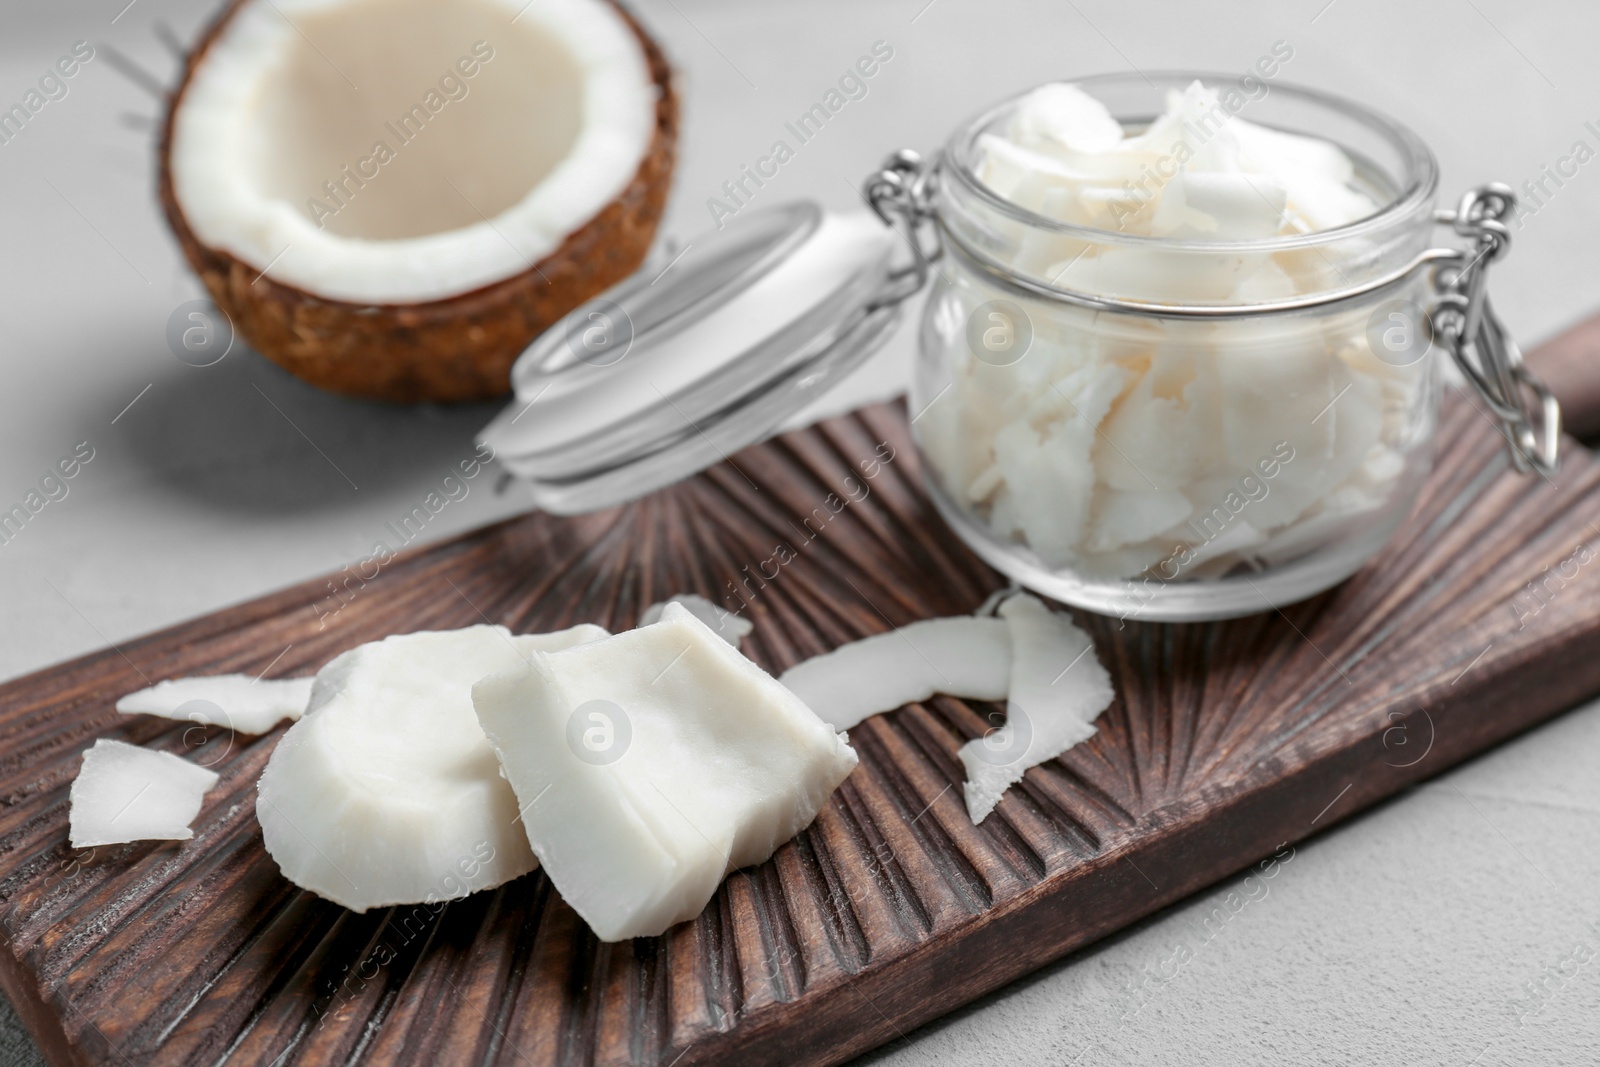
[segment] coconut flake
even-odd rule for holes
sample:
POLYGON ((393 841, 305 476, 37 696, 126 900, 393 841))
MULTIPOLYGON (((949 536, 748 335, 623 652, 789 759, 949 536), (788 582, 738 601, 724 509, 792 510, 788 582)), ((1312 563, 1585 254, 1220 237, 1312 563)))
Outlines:
POLYGON ((241 674, 229 674, 164 680, 151 687, 125 695, 116 702, 116 710, 125 714, 147 714, 172 719, 227 727, 244 734, 264 734, 284 719, 298 720, 306 708, 314 681, 312 677, 264 680, 241 674))
POLYGON ((217 783, 219 775, 173 755, 103 738, 83 753, 82 767, 69 792, 69 842, 74 849, 142 840, 188 840, 194 836, 190 826, 202 806, 204 794, 217 783))
POLYGON ((666 606, 673 603, 679 604, 704 623, 735 648, 740 647, 743 638, 753 631, 753 624, 748 620, 741 618, 698 594, 677 594, 665 601, 652 604, 640 614, 639 626, 650 625, 659 621, 666 606))
POLYGON ((1007 788, 1023 778, 1026 769, 1055 758, 1095 732, 1094 720, 1110 705, 1115 695, 1110 676, 1095 656, 1091 639, 1064 614, 1052 612, 1033 595, 1019 594, 1005 601, 999 610, 1006 627, 1011 647, 1006 724, 966 743, 958 753, 966 770, 965 799, 971 821, 981 823, 992 811, 1007 788))
POLYGON ((921 621, 845 645, 790 668, 778 679, 835 730, 847 730, 870 716, 926 700, 938 693, 969 699, 995 701, 1006 697, 1011 677, 1011 651, 1006 622, 999 619, 962 616, 921 621))

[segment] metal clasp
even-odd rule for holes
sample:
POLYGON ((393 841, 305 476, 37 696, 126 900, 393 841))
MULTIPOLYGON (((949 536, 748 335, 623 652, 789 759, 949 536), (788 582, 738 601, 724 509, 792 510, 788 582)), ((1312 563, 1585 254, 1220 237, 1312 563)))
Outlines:
POLYGON ((936 261, 943 256, 943 248, 935 220, 936 168, 929 168, 917 152, 905 148, 889 156, 880 170, 869 178, 865 190, 866 200, 881 220, 902 235, 913 253, 910 262, 892 272, 879 300, 879 305, 904 301, 922 289, 936 261))
POLYGON ((1504 220, 1514 212, 1515 194, 1504 184, 1490 183, 1465 192, 1456 210, 1440 210, 1435 217, 1439 223, 1451 225, 1457 234, 1472 241, 1474 247, 1437 267, 1433 279, 1440 298, 1430 314, 1435 337, 1443 342, 1461 372, 1490 409, 1508 441, 1513 462, 1519 471, 1553 475, 1559 467, 1560 411, 1556 397, 1524 366, 1519 348, 1493 310, 1487 294, 1486 278, 1489 266, 1510 251, 1511 233, 1504 220))

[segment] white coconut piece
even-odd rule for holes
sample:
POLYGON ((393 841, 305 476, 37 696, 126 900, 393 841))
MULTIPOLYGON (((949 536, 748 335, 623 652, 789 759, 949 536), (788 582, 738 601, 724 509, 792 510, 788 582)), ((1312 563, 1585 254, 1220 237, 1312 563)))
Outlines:
POLYGON ((1078 557, 1075 567, 1077 574, 1087 578, 1119 578, 1126 579, 1140 577, 1153 566, 1173 555, 1175 544, 1172 540, 1153 540, 1105 552, 1085 552, 1078 557))
POLYGON ((1236 519, 1209 540, 1203 540, 1193 545, 1183 565, 1185 573, 1191 576, 1196 569, 1204 565, 1230 557, 1236 557, 1263 544, 1267 539, 1264 533, 1248 521, 1236 519))
POLYGON ((1174 344, 1160 347, 1152 357, 1150 367, 1102 424, 1106 445, 1096 451, 1097 472, 1104 485, 1117 490, 1179 489, 1226 459, 1221 454, 1221 427, 1217 380, 1211 354, 1197 347, 1174 344))
POLYGON ((1122 490, 1105 491, 1099 502, 1098 515, 1084 547, 1090 552, 1108 552, 1123 546, 1147 541, 1162 532, 1185 521, 1194 509, 1183 493, 1174 489, 1122 490))
POLYGON ((1063 448, 1060 442, 1047 456, 1042 436, 1026 421, 1019 420, 1004 427, 994 438, 995 461, 1011 494, 1010 499, 1015 521, 1030 547, 1052 566, 1070 564, 1086 523, 1093 478, 1082 478, 1073 450, 1087 455, 1087 448, 1063 448))
POLYGON ((1173 154, 1178 144, 1186 145, 1191 154, 1182 166, 1189 172, 1214 171, 1235 171, 1239 169, 1239 142, 1232 132, 1233 120, 1219 104, 1217 91, 1196 80, 1181 92, 1168 91, 1166 110, 1140 134, 1125 139, 1119 150, 1126 152, 1142 151, 1163 155, 1173 154), (1206 136, 1197 139, 1194 131, 1204 131, 1206 136))
POLYGON ((1075 152, 1099 153, 1114 148, 1123 140, 1123 129, 1104 104, 1074 84, 1057 82, 1040 86, 1021 99, 1011 121, 1010 134, 1014 137, 1052 142, 1075 152))
POLYGON ((1077 192, 1091 177, 1057 158, 992 134, 982 134, 978 140, 978 149, 982 153, 978 177, 989 187, 1012 202, 1036 211, 1043 209, 1046 195, 1053 190, 1077 192))
POLYGON ((1308 172, 1332 182, 1347 183, 1353 179, 1354 170, 1352 162, 1346 153, 1333 143, 1324 139, 1289 133, 1236 118, 1230 125, 1230 130, 1239 143, 1240 164, 1243 169, 1259 173, 1276 174, 1292 171, 1308 172))
POLYGON ((870 716, 927 700, 940 693, 965 699, 992 701, 1003 699, 1009 690, 1011 663, 1010 641, 1005 623, 1001 619, 960 616, 925 620, 838 647, 832 651, 797 664, 781 675, 779 680, 835 730, 848 730, 870 716))
POLYGON ((1092 289, 1106 295, 1175 303, 1219 303, 1225 301, 1245 279, 1270 259, 1267 255, 1259 253, 1194 252, 1180 255, 1163 250, 1138 247, 1106 248, 1092 263, 1092 289))
POLYGON ((1286 191, 1283 182, 1270 175, 1254 175, 1243 173, 1194 172, 1185 175, 1185 197, 1188 208, 1205 216, 1211 224, 1205 235, 1212 240, 1254 240, 1274 236, 1283 226, 1286 191))
POLYGON ((1236 471, 1251 472, 1263 459, 1293 455, 1273 482, 1271 495, 1252 506, 1251 522, 1264 529, 1291 522, 1356 471, 1381 432, 1383 417, 1382 387, 1330 354, 1320 336, 1291 334, 1275 337, 1264 334, 1218 350, 1216 358, 1222 402, 1223 434, 1228 460, 1236 471))
MULTIPOLYGON (((978 177, 983 183, 1008 200, 1041 215, 1084 226, 1106 229, 1135 229, 1126 221, 1147 211, 1148 206, 1131 197, 1122 186, 1140 165, 1137 159, 1110 154, 1096 156, 1053 151, 1036 141, 1021 143, 985 133, 978 138, 978 177)), ((1084 245, 1062 236, 1050 237, 1021 228, 1016 231, 1032 249, 1031 258, 1036 269, 1048 260, 1049 253, 1078 255, 1084 245)))
MULTIPOLYGON (((1052 265, 1069 261, 1089 252, 1092 248, 1076 238, 1031 227, 1021 234, 1013 262, 1017 270, 1053 277, 1052 265)), ((1078 225, 1103 228, 1114 225, 1106 199, 1094 196, 1092 190, 1080 186, 1076 188, 1047 188, 1040 197, 1037 212, 1047 217, 1078 225)))
POLYGON ((555 887, 603 941, 655 935, 702 912, 726 872, 761 861, 807 825, 856 763, 855 752, 796 697, 680 605, 670 604, 659 622, 566 651, 532 656, 530 661, 484 679, 472 688, 477 715, 517 795, 528 840, 555 887))
POLYGON ((1163 154, 1172 152, 1174 144, 1181 143, 1188 144, 1192 153, 1195 139, 1183 125, 1197 115, 1207 103, 1215 101, 1215 94, 1207 95, 1207 91, 1197 79, 1182 91, 1168 90, 1165 110, 1140 132, 1126 138, 1119 147, 1123 151, 1146 150, 1163 154))
POLYGON ((1240 281, 1232 296, 1232 301, 1241 304, 1253 304, 1279 302, 1293 298, 1299 293, 1294 280, 1274 259, 1267 259, 1253 272, 1240 281))
POLYGON ((753 631, 753 624, 707 599, 697 594, 677 594, 665 601, 652 604, 640 614, 639 626, 651 625, 659 621, 667 604, 674 603, 681 605, 735 648, 740 647, 743 638, 753 631))
POLYGON ((980 823, 990 814, 1007 788, 1024 777, 1025 770, 1056 757, 1095 733, 1094 721, 1116 696, 1109 675, 1094 654, 1092 640, 1064 614, 1054 613, 1035 597, 1020 593, 1004 602, 999 610, 1008 630, 1012 650, 1006 725, 964 744, 958 753, 966 770, 965 801, 972 822, 980 823))
POLYGON ((607 636, 601 627, 586 625, 551 634, 513 636, 502 626, 479 625, 457 630, 404 634, 361 645, 334 658, 318 673, 306 715, 286 732, 261 775, 256 809, 267 849, 289 881, 358 912, 375 907, 443 900, 499 885, 534 869, 535 860, 517 823, 517 802, 474 715, 470 688, 478 679, 521 662, 540 651, 561 649, 607 636))
POLYGON ((151 687, 125 695, 116 702, 116 710, 125 714, 146 714, 173 719, 227 727, 245 734, 264 734, 285 719, 298 720, 306 708, 314 681, 312 677, 266 680, 240 674, 230 674, 164 680, 151 687))
POLYGON ((1313 232, 1346 225, 1374 213, 1378 209, 1370 196, 1353 186, 1354 168, 1349 156, 1333 143, 1321 139, 1279 131, 1237 119, 1229 125, 1240 146, 1240 166, 1248 171, 1270 175, 1285 186, 1287 197, 1286 211, 1301 232, 1313 232))
POLYGON ((218 782, 219 775, 174 755, 103 738, 84 752, 82 766, 69 792, 69 842, 74 849, 144 840, 188 840, 194 836, 190 826, 202 806, 204 794, 218 782))
POLYGON ((994 460, 1011 492, 1013 514, 1030 547, 1051 566, 1070 565, 1088 525, 1095 474, 1093 455, 1096 444, 1096 429, 1132 375, 1115 363, 1083 366, 1058 381, 1047 382, 1035 399, 1035 409, 1024 418, 1008 423, 994 435, 994 460), (1040 434, 1030 420, 1042 416, 1057 415, 1040 434))
MULTIPOLYGON (((1188 238, 1198 236, 1215 227, 1213 222, 1201 213, 1191 211, 1187 203, 1186 188, 1188 175, 1181 169, 1169 179, 1157 185, 1152 196, 1153 210, 1148 211, 1133 230, 1141 235, 1188 238)), ((1129 229, 1124 219, 1119 229, 1129 229)))

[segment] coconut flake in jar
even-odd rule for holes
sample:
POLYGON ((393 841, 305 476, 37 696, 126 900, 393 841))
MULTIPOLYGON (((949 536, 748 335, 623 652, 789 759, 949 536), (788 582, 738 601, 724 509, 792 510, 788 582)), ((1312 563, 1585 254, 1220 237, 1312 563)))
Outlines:
MULTIPOLYGON (((1106 312, 1065 303, 1028 300, 1026 350, 1009 358, 987 359, 969 324, 995 301, 1017 296, 965 275, 930 320, 935 333, 950 337, 946 392, 917 416, 919 441, 949 500, 1003 540, 1022 543, 1048 567, 1096 580, 1205 578, 1286 564, 1393 516, 1406 503, 1406 453, 1427 439, 1425 363, 1378 358, 1367 341, 1372 302, 1302 314, 1210 320, 1106 312)), ((975 174, 993 193, 1046 219, 1107 232, 1106 237, 1021 223, 1003 242, 1010 271, 1080 294, 1171 305, 1255 305, 1338 289, 1374 254, 1359 234, 1329 246, 1263 248, 1228 244, 1312 234, 1349 225, 1377 213, 1383 191, 1366 187, 1352 158, 1334 143, 1230 118, 1214 91, 1196 82, 1168 94, 1167 111, 1141 129, 1125 130, 1102 103, 1072 84, 1046 84, 1020 100, 1006 123, 977 136, 975 174)), ((1003 311, 996 328, 1015 328, 1003 311)))

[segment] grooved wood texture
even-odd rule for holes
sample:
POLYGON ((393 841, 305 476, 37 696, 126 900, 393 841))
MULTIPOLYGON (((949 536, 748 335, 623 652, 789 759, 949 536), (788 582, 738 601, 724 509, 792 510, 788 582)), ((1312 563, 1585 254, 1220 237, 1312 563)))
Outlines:
POLYGON ((728 588, 787 542, 798 556, 754 594, 747 653, 773 672, 840 643, 919 618, 970 611, 1000 583, 932 514, 899 409, 878 407, 749 449, 704 475, 633 505, 573 520, 530 514, 394 560, 322 628, 312 604, 329 596, 321 579, 23 678, 0 689, 0 981, 53 1063, 543 1065, 837 1064, 1269 855, 1600 690, 1600 566, 1565 562, 1600 531, 1600 470, 1575 446, 1554 484, 1510 473, 1498 435, 1472 402, 1452 398, 1442 413, 1437 465, 1409 524, 1378 561, 1329 595, 1233 623, 1173 626, 1080 616, 1120 693, 1092 740, 1028 774, 980 829, 966 818, 956 751, 998 708, 941 698, 868 721, 851 733, 862 762, 808 829, 762 866, 732 874, 702 916, 657 938, 600 945, 539 873, 448 905, 350 913, 287 884, 262 850, 252 787, 279 734, 253 739, 113 711, 114 697, 162 677, 234 671, 308 674, 345 647, 390 633, 495 620, 518 630, 552 629, 583 620, 626 628, 652 600, 690 590, 732 604, 728 588), (222 773, 187 842, 129 844, 74 854, 66 842, 68 788, 86 747, 103 735, 182 754, 222 773), (871 492, 805 531, 801 523, 852 475, 871 492), (858 473, 885 441, 896 457, 869 481, 858 473))

